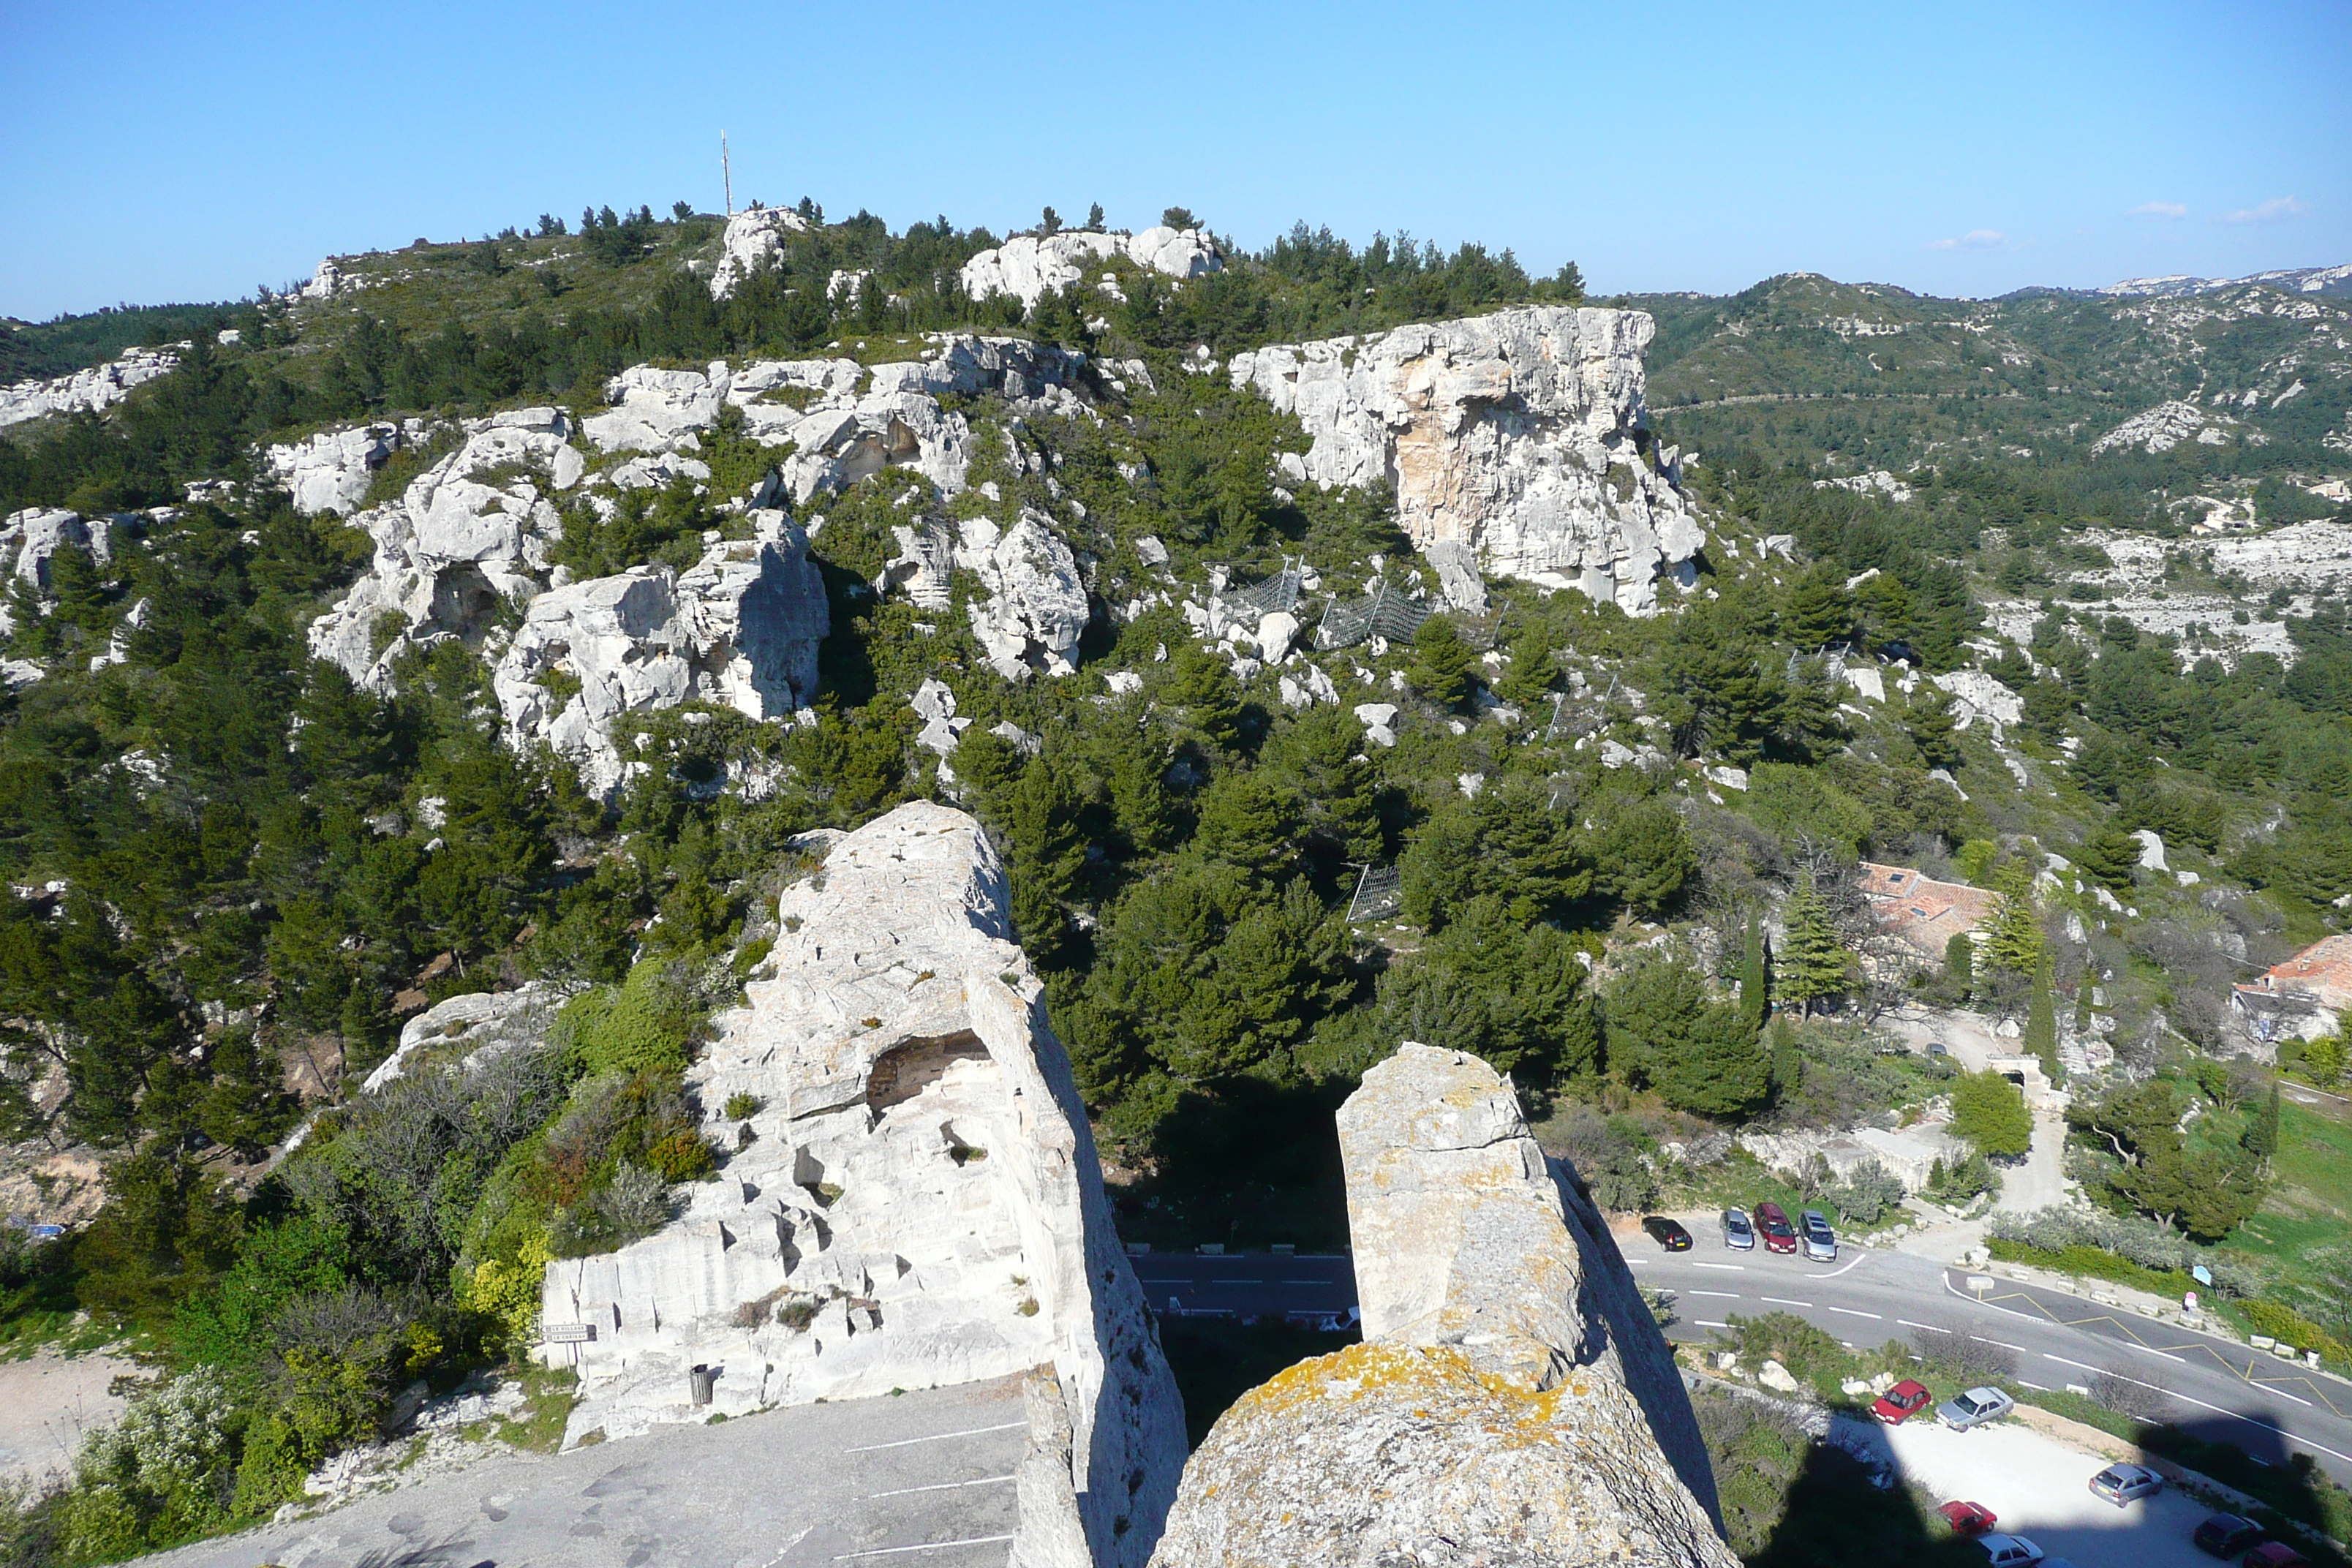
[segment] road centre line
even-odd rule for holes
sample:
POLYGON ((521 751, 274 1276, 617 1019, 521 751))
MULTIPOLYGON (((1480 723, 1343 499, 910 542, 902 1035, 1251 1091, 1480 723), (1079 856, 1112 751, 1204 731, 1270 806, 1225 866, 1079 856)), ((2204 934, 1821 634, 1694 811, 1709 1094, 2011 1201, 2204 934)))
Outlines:
POLYGON ((1738 1293, 1692 1289, 1686 1293, 1696 1296, 1734 1300, 1742 1299, 1738 1293))
POLYGON ((1728 1327, 1728 1323, 1700 1320, 1696 1321, 1697 1326, 1720 1329, 1728 1327))
POLYGON ((1953 1331, 1950 1328, 1915 1322, 1898 1318, 1895 1320, 1902 1326, 1942 1333, 1949 1333, 1953 1331))
POLYGON ((868 1495, 866 1500, 1006 1482, 1017 1479, 1016 1475, 1007 1474, 969 1480, 893 1489, 868 1495))
POLYGON ((1832 1306, 1826 1310, 1834 1312, 1878 1321, 1883 1321, 1883 1314, 1832 1306))
POLYGON ((874 1549, 840 1554, 834 1561, 845 1561, 910 1552, 924 1552, 1010 1542, 1015 1538, 1010 1533, 992 1536, 874 1549))
POLYGON ((870 1452, 1027 1427, 1026 1419, 981 1427, 886 1443, 852 1447, 840 1451, 845 1453, 870 1452))
POLYGON ((1745 1271, 1746 1266, 1707 1262, 1694 1260, 1692 1266, 1697 1268, 1734 1271, 1745 1271))
POLYGON ((2046 1387, 2021 1378, 2018 1380, 2021 1385, 2038 1392, 2052 1392, 2046 1387))
POLYGON ((2030 1353, 2025 1348, 1983 1336, 1970 1334, 1970 1338, 1985 1343, 1992 1344, 2021 1354, 2030 1353))
POLYGON ((1265 1281, 1259 1279, 1227 1279, 1208 1280, 1203 1283, 1219 1286, 1263 1285, 1265 1281))
MULTIPOLYGON (((2348 1455, 2253 1416, 2205 1402, 2170 1389, 2095 1367, 2044 1352, 2047 1358, 2060 1363, 2119 1379, 2212 1412, 2243 1421, 2273 1432, 2294 1443, 2298 1443, 2352 1463, 2352 1455, 2348 1455)), ((2270 1392, 2280 1392, 2262 1384, 2270 1392)))
POLYGON ((1784 1299, 1763 1296, 1759 1299, 1769 1303, 1814 1310, 1814 1303, 1784 1299))

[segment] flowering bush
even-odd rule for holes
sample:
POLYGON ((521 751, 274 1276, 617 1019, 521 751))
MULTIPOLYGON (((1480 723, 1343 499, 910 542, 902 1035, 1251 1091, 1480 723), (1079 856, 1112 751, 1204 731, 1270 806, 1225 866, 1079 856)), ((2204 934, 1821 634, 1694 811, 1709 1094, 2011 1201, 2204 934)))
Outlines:
POLYGON ((69 1552, 82 1558, 122 1555, 217 1528, 227 1521, 234 1434, 228 1424, 233 1407, 225 1384, 210 1368, 199 1367, 135 1395, 120 1423, 89 1436, 76 1462, 75 1485, 64 1502, 65 1530, 69 1552))

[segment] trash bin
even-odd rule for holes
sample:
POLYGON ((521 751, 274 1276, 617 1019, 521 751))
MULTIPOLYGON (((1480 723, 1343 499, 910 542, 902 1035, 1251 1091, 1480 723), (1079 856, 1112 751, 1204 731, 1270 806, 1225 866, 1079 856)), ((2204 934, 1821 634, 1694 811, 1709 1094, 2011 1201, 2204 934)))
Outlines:
POLYGON ((698 1363, 691 1368, 689 1376, 691 1403, 698 1407, 711 1404, 718 1370, 706 1363, 698 1363))

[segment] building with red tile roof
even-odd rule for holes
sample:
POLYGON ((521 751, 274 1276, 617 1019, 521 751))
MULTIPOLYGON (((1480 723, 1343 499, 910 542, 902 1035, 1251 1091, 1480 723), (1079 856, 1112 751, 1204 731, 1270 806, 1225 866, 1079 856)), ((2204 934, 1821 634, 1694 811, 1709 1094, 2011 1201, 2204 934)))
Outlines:
POLYGON ((1856 885, 1885 928, 1928 957, 1941 961, 1951 936, 1972 931, 1992 912, 1996 896, 1982 889, 1930 879, 1914 868, 1862 862, 1856 885))
POLYGON ((2232 986, 2232 1002, 2256 1039, 2268 1042, 2293 1036, 2313 1038, 2336 1031, 2340 1015, 2352 1005, 2352 935, 2339 934, 2321 940, 2267 971, 2255 984, 2232 986))

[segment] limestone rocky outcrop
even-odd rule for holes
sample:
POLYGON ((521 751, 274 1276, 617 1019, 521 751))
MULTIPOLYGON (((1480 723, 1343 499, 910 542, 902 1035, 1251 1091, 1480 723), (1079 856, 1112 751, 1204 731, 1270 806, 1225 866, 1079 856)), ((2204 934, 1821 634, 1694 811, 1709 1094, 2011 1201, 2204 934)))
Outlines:
POLYGON ((1654 447, 1647 426, 1643 353, 1655 328, 1645 311, 1537 305, 1353 338, 1265 348, 1234 356, 1227 369, 1235 386, 1255 386, 1280 410, 1297 415, 1313 445, 1285 462, 1297 478, 1328 485, 1393 485, 1402 525, 1421 551, 1449 541, 1468 546, 1485 571, 1552 587, 1573 587, 1638 615, 1655 610, 1661 576, 1692 584, 1706 535, 1679 490, 1678 454, 1654 447))
POLYGON ((1657 1331, 1596 1212, 1530 1138, 1511 1085, 1475 1056, 1409 1043, 1370 1072, 1338 1116, 1365 1342, 1292 1367, 1233 1405, 1192 1457, 1152 1563, 1158 1568, 1265 1565, 1672 1564, 1727 1568, 1737 1562, 1717 1531, 1712 1473, 1685 1392, 1657 1331))
POLYGON ((718 542, 684 574, 657 563, 551 590, 536 596, 493 671, 493 687, 510 743, 523 751, 543 742, 575 763, 584 789, 609 797, 630 775, 613 735, 615 722, 628 712, 699 700, 730 706, 755 720, 775 719, 805 704, 817 686, 817 647, 831 627, 825 595, 804 533, 781 509, 751 511, 752 539, 718 542))
POLYGON ((137 514, 105 514, 90 518, 68 509, 31 508, 10 514, 0 527, 0 574, 11 575, 46 597, 51 591, 51 563, 60 548, 74 547, 87 551, 99 565, 110 563, 117 534, 146 521, 137 514))
POLYGON ((713 271, 709 289, 714 299, 729 298, 744 279, 765 266, 772 266, 784 253, 784 235, 807 231, 809 223, 793 209, 760 207, 733 214, 727 220, 721 241, 721 252, 713 271))
POLYGON ((1066 1425, 1066 1459, 1055 1446, 1040 1461, 1062 1484, 1035 1486, 1024 1467, 1018 1562, 1066 1562, 1075 1523, 1099 1564, 1141 1564, 1176 1487, 1186 1444, 1180 1401, 1110 1220, 1087 1119, 1034 976, 1011 934, 1004 870, 972 817, 931 803, 912 803, 833 843, 820 868, 781 893, 771 977, 750 981, 747 1005, 716 1018, 716 1037, 689 1075, 715 1136, 730 1151, 717 1179, 679 1189, 684 1212, 662 1232, 609 1255, 551 1263, 542 1291, 547 1358, 576 1365, 583 1382, 566 1440, 629 1436, 658 1424, 1047 1369, 1041 1394, 1066 1425), (708 1410, 690 1404, 688 1370, 719 1368, 708 1410), (1029 1506, 1032 1493, 1065 1499, 1059 1522, 1029 1506), (746 1118, 720 1114, 739 1093, 761 1107, 746 1118))
POLYGON ((1021 679, 1034 669, 1057 676, 1074 672, 1078 642, 1089 617, 1088 599, 1074 555, 1042 514, 1024 509, 1012 527, 1002 530, 986 519, 968 519, 961 524, 955 563, 977 576, 983 594, 968 603, 970 623, 993 669, 1008 679, 1021 679))
POLYGON ((274 478, 287 490, 295 510, 307 517, 331 511, 349 516, 357 510, 377 474, 404 442, 400 425, 383 423, 320 432, 299 442, 269 446, 261 454, 274 478))
POLYGON ((996 247, 978 253, 961 268, 961 279, 965 292, 977 300, 1002 294, 1016 297, 1026 310, 1041 298, 1079 281, 1090 268, 1118 257, 1144 268, 1180 279, 1220 270, 1223 261, 1213 240, 1204 231, 1158 226, 1130 236, 1089 230, 1067 230, 1046 236, 1019 236, 996 247))
POLYGON ((2134 416, 2094 441, 2090 449, 2094 456, 2111 450, 2139 450, 2151 456, 2165 453, 2188 441, 2218 446, 2230 440, 2228 426, 2234 422, 2208 413, 2195 404, 2180 400, 2170 400, 2134 416))
POLYGON ((101 410, 121 401, 136 386, 169 372, 177 364, 178 353, 191 346, 185 342, 164 348, 131 348, 112 362, 58 378, 28 380, 0 388, 0 428, 53 415, 101 410))
POLYGON ((341 601, 310 628, 310 651, 341 666, 358 683, 380 689, 388 679, 391 663, 403 650, 454 637, 475 643, 488 631, 502 602, 534 596, 549 581, 549 547, 561 538, 561 521, 549 495, 578 482, 585 468, 584 455, 569 442, 570 419, 562 409, 543 407, 511 411, 469 425, 463 446, 412 480, 399 500, 352 519, 373 541, 373 563, 341 601))

